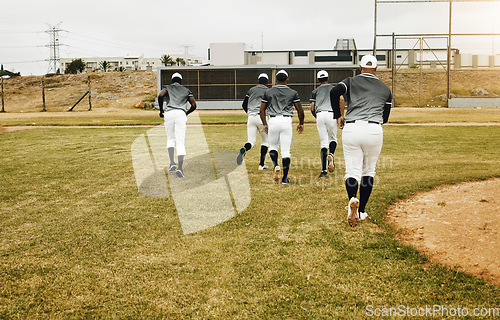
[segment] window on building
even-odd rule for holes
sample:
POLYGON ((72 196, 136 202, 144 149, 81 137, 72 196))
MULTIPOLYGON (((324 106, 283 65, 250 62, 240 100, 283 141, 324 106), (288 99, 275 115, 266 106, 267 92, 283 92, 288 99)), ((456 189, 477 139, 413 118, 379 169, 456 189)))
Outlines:
POLYGON ((294 56, 298 57, 299 56, 306 57, 308 56, 308 52, 306 51, 295 51, 294 54, 294 56))

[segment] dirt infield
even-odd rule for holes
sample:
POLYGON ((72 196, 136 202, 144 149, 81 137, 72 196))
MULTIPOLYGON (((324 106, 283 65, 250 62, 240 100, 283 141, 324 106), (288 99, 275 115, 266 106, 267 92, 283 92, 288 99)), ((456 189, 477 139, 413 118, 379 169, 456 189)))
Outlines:
POLYGON ((439 187, 429 192, 422 192, 391 207, 388 213, 387 219, 395 228, 397 237, 405 243, 414 246, 428 257, 430 261, 455 268, 471 274, 479 276, 500 286, 500 202, 497 198, 500 187, 500 178, 485 181, 461 183, 456 185, 439 187))

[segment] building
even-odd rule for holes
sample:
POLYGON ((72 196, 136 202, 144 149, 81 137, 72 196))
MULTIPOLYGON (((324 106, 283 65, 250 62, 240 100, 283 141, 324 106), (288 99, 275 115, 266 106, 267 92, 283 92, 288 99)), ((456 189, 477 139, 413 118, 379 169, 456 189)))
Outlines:
MULTIPOLYGON (((124 57, 100 57, 80 58, 86 63, 86 72, 93 72, 101 70, 100 64, 104 61, 108 62, 111 67, 108 71, 155 71, 160 67, 164 66, 162 63, 160 58, 145 58, 143 54, 139 54, 137 55, 128 55, 124 57)), ((174 63, 178 58, 183 60, 185 66, 198 65, 203 63, 203 59, 199 57, 180 55, 170 55, 174 63)), ((60 69, 63 73, 67 65, 77 58, 60 58, 60 69)))
MULTIPOLYGON (((320 67, 357 65, 364 55, 373 53, 372 49, 357 49, 354 39, 337 39, 335 48, 331 50, 256 50, 250 49, 243 43, 210 43, 209 54, 210 66, 263 65, 275 65, 294 66, 307 65, 320 67)), ((377 49, 377 58, 380 68, 392 68, 393 63, 399 68, 437 68, 446 69, 447 48, 417 49, 410 49, 396 48, 395 53, 395 59, 393 60, 393 49, 377 49)), ((458 49, 451 48, 452 55, 451 59, 452 67, 457 69, 462 68, 491 68, 500 67, 500 55, 492 56, 484 55, 461 55, 458 49)))

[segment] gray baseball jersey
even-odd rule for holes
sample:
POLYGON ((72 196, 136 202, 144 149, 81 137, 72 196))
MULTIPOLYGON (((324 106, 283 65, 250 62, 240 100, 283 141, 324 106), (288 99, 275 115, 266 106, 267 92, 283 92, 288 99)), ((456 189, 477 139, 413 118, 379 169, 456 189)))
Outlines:
POLYGON ((279 115, 288 116, 293 116, 293 111, 294 103, 301 101, 297 92, 286 85, 276 85, 265 92, 262 102, 267 103, 267 107, 266 112, 269 116, 275 116, 279 115))
POLYGON ((175 82, 163 88, 167 92, 165 96, 164 105, 167 105, 164 108, 165 111, 169 111, 175 109, 179 109, 187 112, 188 105, 187 104, 189 97, 192 97, 193 95, 191 91, 177 82, 175 82))
POLYGON ((324 111, 328 111, 332 112, 332 108, 330 100, 330 92, 333 87, 333 85, 327 83, 321 85, 312 91, 311 95, 310 102, 315 102, 315 112, 318 113, 324 111))
POLYGON ((375 75, 365 73, 346 79, 339 83, 344 86, 347 105, 346 110, 345 121, 364 120, 377 122, 381 124, 384 122, 383 114, 386 105, 392 106, 392 95, 389 87, 375 76, 375 75))
POLYGON ((248 97, 248 115, 255 115, 259 114, 260 110, 260 106, 265 93, 269 88, 263 84, 259 84, 249 89, 248 93, 247 93, 246 97, 248 97))

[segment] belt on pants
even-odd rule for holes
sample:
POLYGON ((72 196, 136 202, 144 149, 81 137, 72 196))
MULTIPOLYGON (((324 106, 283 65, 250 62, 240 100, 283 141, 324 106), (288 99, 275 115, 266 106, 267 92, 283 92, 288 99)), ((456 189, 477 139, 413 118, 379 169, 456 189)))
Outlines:
MULTIPOLYGON (((380 123, 375 121, 367 121, 369 124, 376 124, 380 125, 380 123)), ((345 121, 345 123, 354 123, 359 120, 350 120, 351 121, 345 121)), ((366 120, 360 120, 360 121, 364 121, 366 120)))
POLYGON ((290 115, 270 115, 270 117, 293 117, 290 115))

